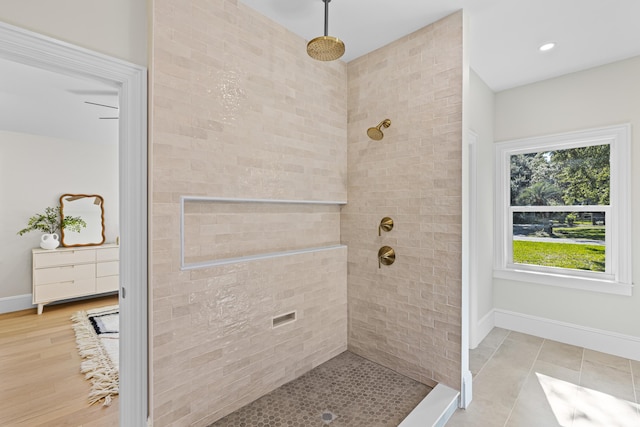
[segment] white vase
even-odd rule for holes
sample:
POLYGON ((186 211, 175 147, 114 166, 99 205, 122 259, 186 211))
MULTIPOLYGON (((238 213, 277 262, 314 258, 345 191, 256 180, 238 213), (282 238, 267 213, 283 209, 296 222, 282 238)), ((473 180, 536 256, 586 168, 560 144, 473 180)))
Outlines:
POLYGON ((50 234, 46 233, 41 236, 40 248, 51 250, 56 249, 59 245, 60 244, 59 237, 56 233, 50 234))

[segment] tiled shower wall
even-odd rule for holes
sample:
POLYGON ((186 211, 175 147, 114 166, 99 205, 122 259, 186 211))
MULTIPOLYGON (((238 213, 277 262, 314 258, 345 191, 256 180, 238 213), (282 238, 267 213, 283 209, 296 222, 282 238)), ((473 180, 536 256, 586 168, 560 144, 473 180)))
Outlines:
MULTIPOLYGON (((320 63, 306 56, 305 41, 234 0, 152 0, 151 103, 151 251, 151 404, 154 426, 205 426, 307 371, 346 349, 347 313, 346 248, 181 271, 181 196, 328 201, 346 201, 347 75, 344 62, 320 63), (272 317, 295 311, 296 321, 272 329, 272 317)), ((339 244, 339 205, 287 205, 199 202, 185 204, 185 253, 188 262, 204 262, 224 258, 339 244)))
POLYGON ((462 124, 462 12, 458 12, 348 64, 348 186, 349 202, 342 212, 342 242, 349 246, 348 269, 349 348, 356 353, 425 383, 441 382, 456 389, 460 387, 461 317, 461 208, 462 124), (397 257, 394 265, 378 268, 377 251, 383 245, 394 247, 397 257), (365 131, 386 118, 392 121, 382 141, 371 141, 365 131), (378 224, 385 215, 396 221, 393 230, 378 237, 378 224))

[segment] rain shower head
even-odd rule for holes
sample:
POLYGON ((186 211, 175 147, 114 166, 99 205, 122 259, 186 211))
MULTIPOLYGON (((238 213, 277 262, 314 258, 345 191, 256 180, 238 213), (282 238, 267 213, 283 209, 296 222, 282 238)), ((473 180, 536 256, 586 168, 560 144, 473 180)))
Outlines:
POLYGON ((345 53, 345 45, 340 39, 328 35, 328 5, 331 0, 322 0, 325 4, 324 36, 317 37, 308 42, 307 47, 307 53, 311 58, 322 61, 331 61, 339 59, 345 53))
POLYGON ((374 140, 378 141, 383 139, 384 135, 381 129, 382 127, 387 128, 391 125, 391 123, 390 119, 386 119, 381 122, 375 127, 372 127, 367 130, 367 135, 373 140, 374 140))
POLYGON ((344 44, 339 38, 326 35, 324 36, 320 36, 313 39, 307 45, 307 54, 314 59, 322 61, 332 61, 340 58, 344 54, 345 50, 344 44))

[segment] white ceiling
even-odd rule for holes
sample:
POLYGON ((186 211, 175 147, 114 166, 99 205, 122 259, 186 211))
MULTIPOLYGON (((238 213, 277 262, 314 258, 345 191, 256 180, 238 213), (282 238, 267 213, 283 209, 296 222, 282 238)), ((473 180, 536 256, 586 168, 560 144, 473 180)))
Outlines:
MULTIPOLYGON (((494 92, 616 61, 640 54, 640 0, 367 0, 334 0, 329 3, 329 34, 344 40, 346 51, 343 60, 347 62, 400 38, 460 9, 464 9, 469 21, 469 43, 470 65, 494 92), (547 41, 557 42, 557 48, 543 54, 536 49, 547 41)), ((324 2, 320 0, 239 0, 307 40, 324 34, 324 2)))
MULTIPOLYGON (((462 8, 469 19, 469 49, 471 66, 494 91, 498 91, 635 56, 640 54, 640 0, 332 0, 329 6, 329 34, 341 38, 347 46, 343 61, 349 61, 398 39, 462 8), (556 41, 557 47, 550 52, 540 53, 536 48, 546 41, 556 41)), ((0 59, 0 130, 47 135, 58 138, 99 143, 116 143, 118 136, 118 120, 99 118, 117 116, 118 110, 89 104, 84 101, 117 106, 117 89, 95 81, 86 81, 0 59)), ((240 0, 308 41, 324 33, 324 4, 322 0, 240 0)))
POLYGON ((90 102, 118 107, 118 90, 98 81, 75 78, 0 58, 0 130, 41 135, 61 139, 92 143, 111 144, 118 144, 118 119, 100 119, 100 117, 118 117, 118 109, 111 108, 85 103, 90 102))

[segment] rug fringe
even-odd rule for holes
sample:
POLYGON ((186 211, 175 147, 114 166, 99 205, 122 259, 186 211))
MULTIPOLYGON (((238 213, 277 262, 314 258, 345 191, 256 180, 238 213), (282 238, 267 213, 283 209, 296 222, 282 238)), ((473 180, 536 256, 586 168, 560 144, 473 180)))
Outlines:
POLYGON ((73 322, 73 328, 75 332, 77 345, 80 356, 85 359, 81 364, 81 373, 85 374, 85 378, 91 381, 92 386, 89 395, 89 404, 92 405, 102 400, 104 406, 109 406, 112 401, 112 397, 119 394, 119 375, 118 368, 114 366, 112 362, 94 331, 85 311, 81 311, 74 314, 71 318, 73 322))

